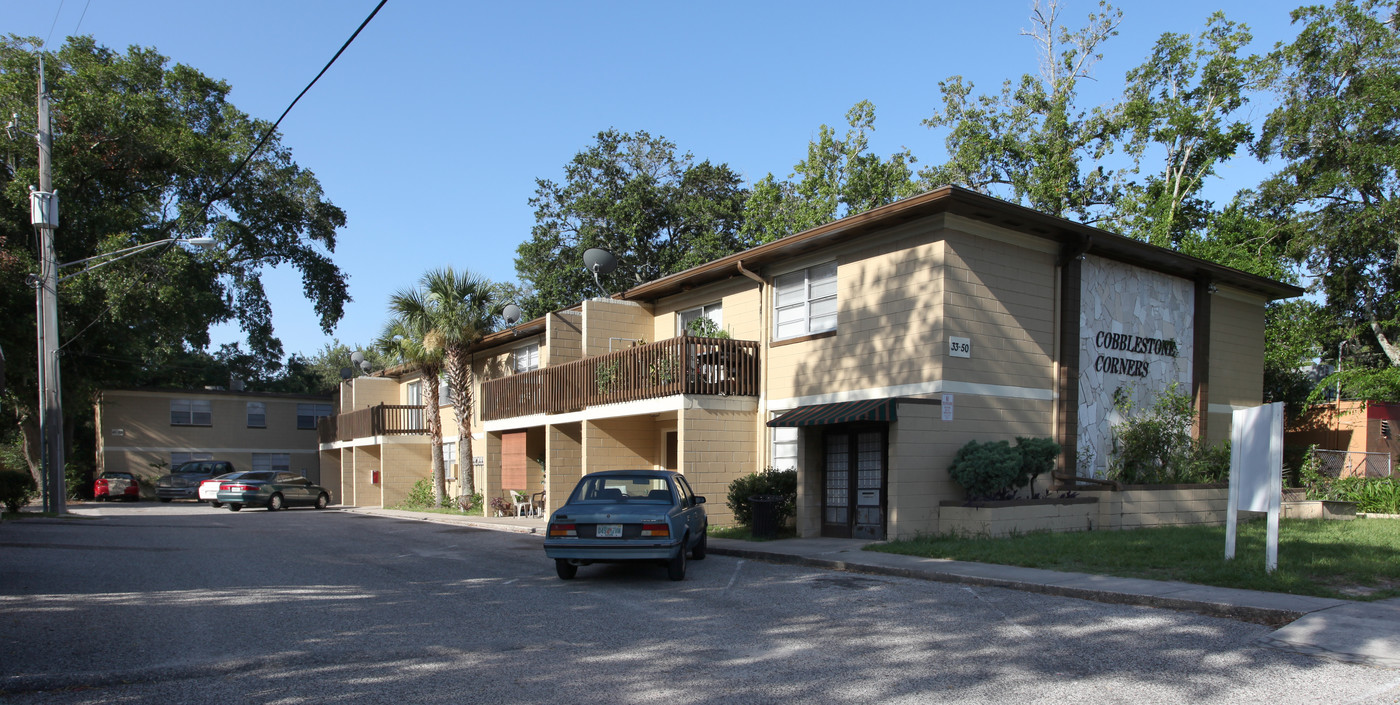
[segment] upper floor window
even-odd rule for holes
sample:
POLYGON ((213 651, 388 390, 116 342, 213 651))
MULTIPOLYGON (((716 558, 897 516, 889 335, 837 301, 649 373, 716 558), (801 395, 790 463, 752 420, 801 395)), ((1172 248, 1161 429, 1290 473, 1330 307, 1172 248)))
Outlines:
POLYGON ((534 343, 514 349, 514 370, 516 374, 533 370, 539 369, 539 354, 540 352, 538 343, 534 343))
POLYGON ((722 311, 722 305, 719 301, 714 303, 678 312, 677 320, 677 335, 693 335, 701 337, 714 337, 723 330, 722 311))
POLYGON ((775 277, 775 340, 787 339, 837 329, 837 263, 834 261, 775 277))
POLYGON ((290 454, 286 453, 252 453, 252 470, 257 471, 281 471, 285 472, 290 470, 290 454))
POLYGON ((452 392, 450 384, 445 375, 440 378, 438 390, 438 399, 440 407, 452 404, 452 392))
POLYGON ((177 425, 212 426, 212 409, 210 400, 186 400, 172 399, 170 403, 170 424, 177 425))
POLYGON ((266 428, 266 404, 263 402, 248 402, 246 406, 247 427, 252 428, 266 428))
POLYGON ((297 403, 297 428, 302 430, 315 429, 319 418, 332 416, 332 404, 297 403))

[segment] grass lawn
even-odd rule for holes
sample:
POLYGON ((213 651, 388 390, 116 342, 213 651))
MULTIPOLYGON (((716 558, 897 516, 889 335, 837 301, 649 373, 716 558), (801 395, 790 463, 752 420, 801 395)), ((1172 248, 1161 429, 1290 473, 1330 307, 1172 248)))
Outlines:
POLYGON ((1264 571, 1266 522, 1258 520, 1239 525, 1235 561, 1224 561, 1225 526, 1183 526, 1131 530, 1030 534, 997 539, 932 536, 869 546, 867 550, 939 558, 1141 578, 1181 581, 1206 585, 1348 599, 1371 600, 1400 596, 1400 519, 1359 519, 1353 521, 1281 520, 1278 569, 1271 575, 1264 571))
POLYGON ((753 538, 750 527, 739 525, 721 527, 713 526, 708 527, 707 534, 711 538, 734 539, 750 541, 764 541, 796 538, 796 529, 791 527, 783 527, 779 529, 778 534, 774 539, 760 538, 753 538))
POLYGON ((430 507, 399 505, 390 508, 397 510, 451 515, 460 516, 475 516, 479 517, 484 516, 482 506, 478 505, 466 511, 451 507, 430 507))

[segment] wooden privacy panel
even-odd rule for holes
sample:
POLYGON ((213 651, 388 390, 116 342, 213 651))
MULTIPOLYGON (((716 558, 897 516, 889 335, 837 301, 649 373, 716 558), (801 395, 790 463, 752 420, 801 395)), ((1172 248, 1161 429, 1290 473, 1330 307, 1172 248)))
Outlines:
POLYGON ((527 431, 502 433, 502 466, 501 477, 502 489, 523 491, 527 489, 526 471, 528 458, 527 453, 527 431))

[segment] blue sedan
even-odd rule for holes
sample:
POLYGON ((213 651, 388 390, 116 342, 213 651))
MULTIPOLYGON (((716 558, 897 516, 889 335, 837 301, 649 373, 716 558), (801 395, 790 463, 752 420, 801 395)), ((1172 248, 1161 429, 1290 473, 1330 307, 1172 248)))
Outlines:
POLYGON ((566 580, 574 578, 579 567, 596 562, 653 561, 666 566, 670 580, 684 580, 688 558, 701 561, 706 555, 708 523, 704 506, 705 497, 694 494, 683 476, 673 471, 639 470, 590 472, 581 479, 565 504, 551 515, 544 545, 546 556, 554 559, 559 578, 566 580))

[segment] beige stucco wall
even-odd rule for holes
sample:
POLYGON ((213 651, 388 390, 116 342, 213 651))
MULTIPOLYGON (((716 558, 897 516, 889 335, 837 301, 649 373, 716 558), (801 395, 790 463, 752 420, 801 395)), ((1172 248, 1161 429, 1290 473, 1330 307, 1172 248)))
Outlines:
POLYGON ((1241 408, 1257 406, 1262 403, 1263 368, 1265 323, 1263 298, 1226 287, 1221 287, 1211 298, 1208 402, 1211 408, 1207 425, 1207 442, 1218 443, 1229 439, 1232 414, 1223 407, 1241 408))
POLYGON ((655 341, 664 340, 677 336, 677 312, 715 303, 721 303, 722 327, 734 340, 761 340, 762 299, 759 283, 737 274, 733 278, 700 287, 693 290, 659 300, 656 304, 654 324, 650 340, 655 341))
POLYGON ((157 463, 170 464, 172 452, 210 453, 214 459, 231 461, 238 470, 251 470, 253 453, 288 454, 291 472, 302 473, 315 481, 320 479, 320 466, 316 430, 297 428, 297 403, 331 404, 331 399, 324 397, 286 397, 236 393, 127 390, 104 390, 99 397, 96 429, 100 436, 98 466, 101 470, 130 472, 152 479, 166 472, 151 465, 157 463), (211 421, 210 426, 176 425, 170 423, 170 402, 175 399, 210 401, 211 421), (265 410, 265 427, 248 427, 248 402, 263 403, 265 410))
MULTIPOLYGON (((1055 257, 1034 239, 981 226, 978 237, 947 226, 973 229, 973 224, 951 217, 925 219, 861 241, 859 246, 834 249, 821 255, 802 258, 764 272, 771 277, 836 259, 838 263, 838 327, 834 336, 794 343, 779 342, 768 349, 768 397, 777 399, 950 380, 973 384, 1005 385, 1049 390, 1053 383, 1055 257), (971 338, 972 358, 947 357, 947 336, 971 338)), ((772 295, 768 294, 768 316, 771 321, 772 295)))

